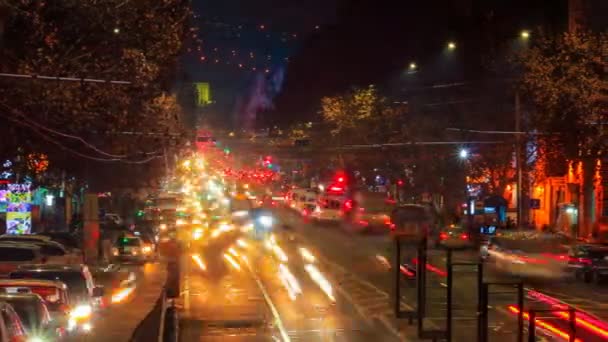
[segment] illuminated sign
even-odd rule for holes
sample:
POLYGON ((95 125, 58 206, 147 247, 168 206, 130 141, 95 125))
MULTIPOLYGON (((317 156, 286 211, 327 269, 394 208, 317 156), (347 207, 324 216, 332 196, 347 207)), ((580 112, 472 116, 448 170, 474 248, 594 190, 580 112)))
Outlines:
POLYGON ((210 84, 206 82, 200 82, 195 84, 197 95, 197 106, 205 106, 211 103, 212 102, 211 97, 210 84))
POLYGON ((31 204, 32 200, 31 191, 31 183, 10 184, 10 183, 6 185, 6 189, 0 197, 3 197, 6 203, 6 230, 7 234, 31 234, 31 204))

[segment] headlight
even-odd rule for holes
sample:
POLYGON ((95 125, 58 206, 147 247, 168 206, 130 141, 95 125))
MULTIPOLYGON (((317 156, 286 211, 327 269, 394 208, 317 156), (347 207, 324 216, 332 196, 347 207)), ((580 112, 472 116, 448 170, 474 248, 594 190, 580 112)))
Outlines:
POLYGON ((145 246, 142 248, 142 252, 145 254, 147 254, 151 252, 152 250, 153 249, 149 246, 145 246))
POLYGON ((165 224, 160 224, 160 227, 159 225, 160 230, 164 230, 163 231, 167 229, 167 225, 165 224))
POLYGON ((46 340, 41 337, 31 337, 27 339, 27 342, 46 342, 44 341, 46 340))
POLYGON ((194 231, 192 236, 194 240, 200 240, 203 234, 203 231, 198 229, 194 231))
POLYGON ((92 313, 92 309, 90 305, 78 305, 71 311, 70 316, 71 318, 75 319, 79 319, 86 318, 90 317, 92 313))
POLYGON ((273 222, 273 218, 270 216, 261 216, 258 218, 258 222, 262 225, 266 227, 268 227, 272 226, 273 222))

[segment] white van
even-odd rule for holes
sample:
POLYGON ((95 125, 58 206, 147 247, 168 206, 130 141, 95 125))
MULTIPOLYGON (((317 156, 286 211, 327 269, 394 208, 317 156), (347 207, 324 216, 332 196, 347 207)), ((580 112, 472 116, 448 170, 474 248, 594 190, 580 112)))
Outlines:
POLYGON ((310 215, 311 219, 318 221, 325 222, 340 223, 343 218, 343 211, 344 205, 348 199, 345 195, 325 194, 321 194, 318 198, 315 207, 314 211, 310 215))
POLYGON ((305 216, 310 215, 317 205, 318 195, 317 191, 310 189, 293 189, 287 193, 285 197, 285 201, 286 205, 301 214, 305 216))

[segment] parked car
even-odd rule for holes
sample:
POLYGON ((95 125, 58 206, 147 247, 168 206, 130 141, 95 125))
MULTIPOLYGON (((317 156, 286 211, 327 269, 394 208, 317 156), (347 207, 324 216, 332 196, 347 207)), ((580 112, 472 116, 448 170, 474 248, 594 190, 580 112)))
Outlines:
POLYGON ((73 331, 88 332, 92 329, 93 319, 93 315, 99 308, 104 292, 103 287, 95 286, 93 278, 87 266, 85 265, 62 265, 40 264, 21 265, 16 271, 10 273, 9 277, 12 279, 37 279, 61 281, 67 285, 70 299, 70 317, 68 323, 68 331, 73 331))
POLYGON ((39 246, 27 244, 17 244, 5 241, 6 242, 0 242, 0 276, 6 276, 11 272, 21 265, 35 263, 42 263, 46 262, 46 257, 42 254, 39 246))
POLYGON ((69 232, 45 232, 39 233, 34 235, 42 236, 46 236, 50 238, 50 240, 57 242, 63 245, 67 249, 74 253, 80 252, 81 248, 81 244, 78 238, 73 234, 69 232))
POLYGON ((17 242, 42 242, 51 241, 51 238, 47 236, 42 235, 30 234, 19 235, 13 234, 3 234, 1 235, 0 236, 0 242, 8 241, 17 242))
POLYGON ((18 246, 25 245, 37 246, 40 248, 40 252, 44 258, 44 263, 59 264, 78 264, 82 262, 82 255, 72 253, 68 250, 61 244, 54 241, 30 241, 24 242, 8 240, 4 240, 5 245, 11 243, 18 246))
POLYGON ((0 301, 0 342, 27 342, 28 340, 25 330, 24 326, 14 308, 8 303, 0 301))
POLYGON ((0 301, 5 302, 10 304, 18 315, 22 323, 29 341, 35 340, 50 341, 55 340, 62 336, 61 331, 57 329, 52 321, 51 316, 44 301, 39 295, 32 293, 12 293, 10 294, 0 294, 0 301))
POLYGON ((572 272, 576 279, 581 279, 586 282, 591 282, 600 283, 603 279, 608 277, 608 247, 602 245, 592 244, 582 244, 571 247, 568 256, 568 269, 572 272))

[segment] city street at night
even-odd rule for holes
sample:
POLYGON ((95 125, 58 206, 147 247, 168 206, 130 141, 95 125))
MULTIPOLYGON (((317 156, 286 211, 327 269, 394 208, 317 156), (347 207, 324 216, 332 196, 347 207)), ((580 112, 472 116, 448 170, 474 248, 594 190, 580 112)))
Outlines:
POLYGON ((416 1, 371 0, 65 1, 1 0, 0 9, 0 342, 203 342, 207 341, 332 342, 608 342, 608 11, 608 0, 438 0, 416 1))

